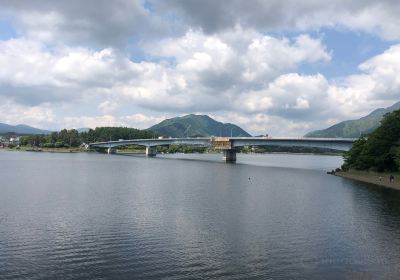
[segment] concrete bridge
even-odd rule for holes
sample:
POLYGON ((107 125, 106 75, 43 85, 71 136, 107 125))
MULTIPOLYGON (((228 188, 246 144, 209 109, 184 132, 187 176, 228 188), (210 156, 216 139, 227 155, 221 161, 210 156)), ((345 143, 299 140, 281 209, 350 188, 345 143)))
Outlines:
POLYGON ((236 162, 236 149, 245 146, 275 146, 296 147, 325 148, 343 151, 348 151, 356 139, 340 138, 280 138, 258 137, 212 137, 210 138, 169 138, 147 139, 140 139, 124 140, 103 142, 91 143, 86 146, 89 148, 107 148, 107 152, 110 154, 115 153, 115 149, 120 146, 133 145, 138 145, 146 147, 146 155, 150 157, 157 155, 157 146, 172 145, 202 147, 210 147, 223 152, 223 160, 227 162, 236 162))

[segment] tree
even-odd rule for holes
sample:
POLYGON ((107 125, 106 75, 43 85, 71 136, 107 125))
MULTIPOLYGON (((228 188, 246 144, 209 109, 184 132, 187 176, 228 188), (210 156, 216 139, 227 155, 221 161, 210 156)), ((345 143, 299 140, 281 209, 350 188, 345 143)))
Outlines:
POLYGON ((356 141, 350 151, 345 154, 345 167, 353 168, 363 170, 372 169, 380 172, 385 171, 395 171, 399 170, 400 164, 399 140, 400 138, 400 110, 397 110, 390 113, 386 114, 381 122, 381 125, 376 130, 369 134, 367 138, 363 137, 356 141))

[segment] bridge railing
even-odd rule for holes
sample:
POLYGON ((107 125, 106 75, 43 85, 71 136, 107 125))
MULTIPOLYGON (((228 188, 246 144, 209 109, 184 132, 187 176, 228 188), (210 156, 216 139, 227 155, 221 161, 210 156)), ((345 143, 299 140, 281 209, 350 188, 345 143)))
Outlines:
POLYGON ((236 147, 247 146, 266 146, 270 145, 275 146, 295 146, 320 147, 332 147, 333 149, 348 150, 356 139, 340 138, 306 138, 300 137, 296 138, 292 137, 282 137, 278 138, 264 137, 212 137, 210 138, 171 138, 149 139, 137 139, 113 141, 90 143, 87 147, 96 147, 111 148, 128 145, 139 145, 149 147, 155 146, 172 145, 205 146, 204 147, 210 146, 216 149, 223 150, 232 149, 236 147))

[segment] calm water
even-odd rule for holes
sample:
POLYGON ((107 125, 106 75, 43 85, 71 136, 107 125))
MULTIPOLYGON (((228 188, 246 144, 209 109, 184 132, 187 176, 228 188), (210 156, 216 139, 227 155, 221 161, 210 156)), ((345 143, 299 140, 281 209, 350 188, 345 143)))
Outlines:
POLYGON ((324 172, 341 165, 341 158, 329 156, 281 155, 238 155, 238 164, 225 164, 220 162, 220 155, 177 155, 154 158, 93 154, 59 154, 16 152, 0 152, 0 279, 323 279, 400 279, 400 192, 376 187, 328 175, 324 172))

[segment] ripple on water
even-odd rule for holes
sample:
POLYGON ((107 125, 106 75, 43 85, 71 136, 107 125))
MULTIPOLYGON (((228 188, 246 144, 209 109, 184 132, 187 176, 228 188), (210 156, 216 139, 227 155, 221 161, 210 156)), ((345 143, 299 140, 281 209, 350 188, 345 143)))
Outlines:
POLYGON ((0 186, 0 279, 221 279, 352 279, 366 278, 394 279, 400 272, 400 192, 385 190, 327 175, 323 171, 340 165, 341 159, 332 157, 279 155, 239 155, 237 165, 222 164, 218 155, 180 155, 183 159, 152 159, 91 154, 70 155, 25 153, 2 153, 0 158, 2 182, 0 186))

